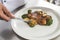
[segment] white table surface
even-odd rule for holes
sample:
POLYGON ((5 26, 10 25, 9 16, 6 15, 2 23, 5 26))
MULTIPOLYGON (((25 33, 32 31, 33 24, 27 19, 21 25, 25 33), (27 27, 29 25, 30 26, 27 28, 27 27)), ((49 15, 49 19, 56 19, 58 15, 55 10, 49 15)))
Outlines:
MULTIPOLYGON (((10 22, 7 22, 0 20, 0 40, 28 40, 21 37, 18 37, 13 31, 11 27, 10 22)), ((49 3, 48 2, 40 1, 36 1, 37 3, 35 4, 34 5, 32 1, 32 5, 30 3, 26 5, 29 6, 27 5, 33 6, 42 6, 54 9, 55 10, 59 13, 60 13, 59 10, 60 12, 60 7, 49 3)), ((51 40, 60 40, 60 36, 57 37, 51 40)), ((18 8, 15 12, 14 10, 14 13, 19 10, 18 8)), ((25 7, 26 7, 26 6, 25 5, 25 7)))

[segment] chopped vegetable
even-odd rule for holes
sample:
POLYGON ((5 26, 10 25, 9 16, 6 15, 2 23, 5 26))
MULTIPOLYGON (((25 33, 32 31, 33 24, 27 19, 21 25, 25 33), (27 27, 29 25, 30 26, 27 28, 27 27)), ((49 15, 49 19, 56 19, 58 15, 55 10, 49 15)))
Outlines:
POLYGON ((28 23, 30 27, 34 27, 37 23, 36 20, 32 19, 30 19, 32 20, 28 23))
POLYGON ((29 15, 26 14, 22 15, 22 17, 23 19, 29 17, 27 16, 29 15))
POLYGON ((29 21, 31 19, 27 18, 24 18, 24 21, 29 21))
POLYGON ((50 19, 47 20, 47 24, 45 25, 51 25, 53 21, 51 17, 50 19))
POLYGON ((37 24, 36 20, 32 19, 31 20, 32 24, 36 24, 35 25, 37 24))
POLYGON ((34 27, 35 25, 36 24, 32 24, 30 21, 28 24, 30 27, 34 27))
POLYGON ((44 18, 42 21, 41 19, 41 24, 46 25, 46 20, 44 18))
POLYGON ((28 14, 30 14, 32 11, 33 10, 28 10, 28 14))

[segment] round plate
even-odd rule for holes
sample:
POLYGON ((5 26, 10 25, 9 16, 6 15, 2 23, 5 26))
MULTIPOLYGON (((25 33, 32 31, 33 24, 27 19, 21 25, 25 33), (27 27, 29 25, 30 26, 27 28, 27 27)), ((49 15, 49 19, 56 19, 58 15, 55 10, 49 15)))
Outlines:
POLYGON ((59 22, 60 18, 57 12, 51 9, 44 7, 30 7, 28 8, 26 8, 19 11, 15 14, 15 16, 21 18, 22 15, 27 13, 28 10, 31 9, 32 11, 41 10, 47 13, 47 14, 52 16, 53 21, 52 25, 48 26, 45 26, 37 25, 34 27, 33 28, 29 27, 30 26, 26 23, 19 20, 15 20, 14 18, 11 22, 12 27, 13 29, 16 33, 17 34, 22 37, 28 39, 36 39, 45 38, 50 39, 56 37, 58 35, 59 35, 60 26, 59 28, 60 20, 59 22))

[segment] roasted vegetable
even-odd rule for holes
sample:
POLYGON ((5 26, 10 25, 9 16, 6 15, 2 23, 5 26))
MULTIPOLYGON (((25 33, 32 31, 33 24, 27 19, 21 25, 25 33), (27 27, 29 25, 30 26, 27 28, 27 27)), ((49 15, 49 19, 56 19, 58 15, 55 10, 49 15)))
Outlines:
POLYGON ((30 27, 34 27, 36 25, 31 23, 33 22, 30 22, 28 24, 30 27))
POLYGON ((32 12, 32 10, 28 10, 28 14, 31 14, 32 12))
POLYGON ((28 18, 24 18, 25 23, 26 22, 29 22, 30 19, 28 18))
POLYGON ((32 19, 31 19, 29 23, 28 23, 30 27, 33 27, 37 24, 36 20, 32 19))
POLYGON ((49 25, 48 26, 52 24, 53 21, 51 17, 50 19, 47 19, 47 24, 45 25, 49 25))
POLYGON ((27 16, 29 15, 26 14, 22 15, 22 17, 23 19, 29 17, 27 16))

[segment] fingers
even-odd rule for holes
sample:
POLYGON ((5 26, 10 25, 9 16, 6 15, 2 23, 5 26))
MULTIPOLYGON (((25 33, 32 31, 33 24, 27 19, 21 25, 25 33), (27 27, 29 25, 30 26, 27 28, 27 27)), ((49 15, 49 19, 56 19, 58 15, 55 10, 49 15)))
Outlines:
POLYGON ((3 12, 4 11, 0 10, 0 17, 5 20, 8 21, 10 20, 10 17, 6 16, 3 12))
POLYGON ((2 9, 5 13, 6 14, 11 18, 14 18, 14 16, 11 12, 10 13, 4 5, 2 5, 2 9))

